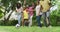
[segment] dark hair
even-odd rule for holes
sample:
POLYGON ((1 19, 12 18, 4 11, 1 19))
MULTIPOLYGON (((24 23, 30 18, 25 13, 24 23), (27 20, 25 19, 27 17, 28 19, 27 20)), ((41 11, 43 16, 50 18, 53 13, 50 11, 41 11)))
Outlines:
POLYGON ((21 6, 21 5, 22 4, 18 3, 16 5, 18 10, 21 6))
POLYGON ((30 7, 25 7, 24 10, 28 8, 30 7))

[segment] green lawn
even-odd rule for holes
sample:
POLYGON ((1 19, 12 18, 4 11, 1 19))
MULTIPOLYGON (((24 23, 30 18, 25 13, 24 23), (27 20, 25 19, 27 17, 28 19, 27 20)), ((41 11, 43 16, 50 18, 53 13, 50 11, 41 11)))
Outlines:
POLYGON ((18 29, 14 26, 0 26, 0 32, 60 32, 60 27, 49 27, 45 28, 47 27, 42 27, 42 28, 34 26, 32 27, 21 27, 18 29))

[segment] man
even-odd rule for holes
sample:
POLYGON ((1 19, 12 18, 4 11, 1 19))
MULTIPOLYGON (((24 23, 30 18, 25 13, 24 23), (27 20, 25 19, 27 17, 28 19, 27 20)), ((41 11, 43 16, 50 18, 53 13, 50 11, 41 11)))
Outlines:
POLYGON ((35 11, 36 9, 36 19, 38 23, 38 26, 42 27, 41 23, 40 19, 41 20, 42 13, 41 10, 41 6, 39 2, 37 2, 37 5, 35 11))
POLYGON ((50 0, 41 0, 40 3, 40 5, 44 8, 42 9, 44 20, 44 22, 47 28, 50 24, 50 18, 49 17, 50 13, 49 9, 50 11, 50 0))

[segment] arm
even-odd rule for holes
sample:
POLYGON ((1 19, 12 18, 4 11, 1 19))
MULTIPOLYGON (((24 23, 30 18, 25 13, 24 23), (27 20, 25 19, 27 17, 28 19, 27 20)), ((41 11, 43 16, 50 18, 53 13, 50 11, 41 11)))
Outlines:
POLYGON ((41 11, 42 13, 43 8, 41 4, 39 13, 39 15, 41 11))
POLYGON ((18 9, 16 7, 16 12, 18 12, 18 9))

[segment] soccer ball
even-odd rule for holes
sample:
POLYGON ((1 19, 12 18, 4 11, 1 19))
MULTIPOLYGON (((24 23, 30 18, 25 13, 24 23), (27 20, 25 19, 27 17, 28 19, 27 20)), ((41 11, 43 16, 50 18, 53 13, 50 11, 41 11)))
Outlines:
POLYGON ((16 27, 20 27, 20 25, 18 24, 16 24, 16 27))

